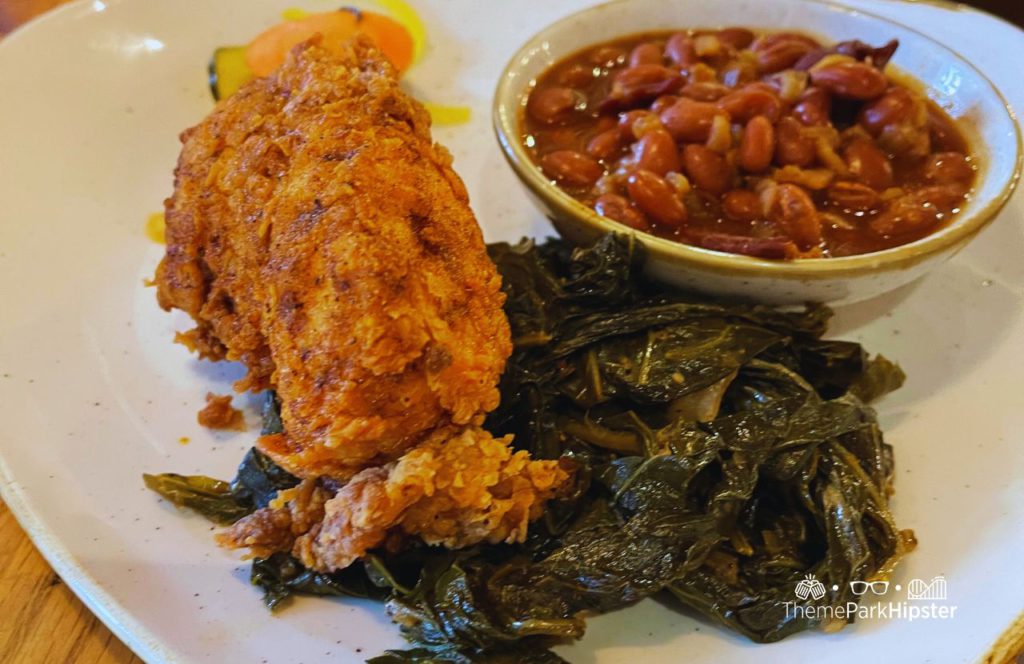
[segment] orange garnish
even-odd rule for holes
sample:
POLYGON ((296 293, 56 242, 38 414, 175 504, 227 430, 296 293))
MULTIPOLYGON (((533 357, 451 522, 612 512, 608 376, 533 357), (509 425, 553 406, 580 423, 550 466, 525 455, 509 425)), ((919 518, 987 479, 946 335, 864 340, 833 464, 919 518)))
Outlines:
POLYGON ((280 23, 263 32, 248 45, 246 53, 246 63, 255 76, 265 76, 270 74, 282 64, 287 54, 293 47, 319 33, 323 36, 323 46, 331 50, 340 50, 341 46, 357 32, 362 32, 371 38, 400 72, 408 68, 412 63, 415 51, 415 44, 408 30, 400 23, 384 15, 367 11, 346 8, 338 11, 313 14, 280 23))

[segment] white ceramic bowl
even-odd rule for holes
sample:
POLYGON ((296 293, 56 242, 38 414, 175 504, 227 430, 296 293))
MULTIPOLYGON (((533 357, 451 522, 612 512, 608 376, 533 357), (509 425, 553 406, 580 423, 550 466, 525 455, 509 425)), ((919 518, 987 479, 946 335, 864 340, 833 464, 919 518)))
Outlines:
POLYGON ((506 158, 541 209, 550 217, 561 235, 582 243, 608 231, 635 233, 649 249, 648 272, 655 278, 683 287, 715 294, 748 298, 771 303, 827 302, 842 304, 868 299, 907 284, 952 257, 998 214, 1017 184, 1021 165, 1021 137, 1016 121, 1003 96, 981 72, 954 51, 907 26, 868 13, 812 0, 617 0, 582 11, 557 22, 534 36, 513 56, 499 82, 494 103, 494 126, 506 158), (528 95, 540 74, 566 56, 588 46, 635 33, 686 28, 739 26, 762 30, 799 30, 832 42, 858 38, 875 44, 897 38, 901 43, 891 66, 920 82, 926 94, 956 119, 970 142, 980 169, 974 193, 950 224, 921 240, 887 250, 858 256, 790 261, 771 261, 701 249, 634 231, 599 215, 553 185, 534 164, 520 141, 520 122, 528 95))

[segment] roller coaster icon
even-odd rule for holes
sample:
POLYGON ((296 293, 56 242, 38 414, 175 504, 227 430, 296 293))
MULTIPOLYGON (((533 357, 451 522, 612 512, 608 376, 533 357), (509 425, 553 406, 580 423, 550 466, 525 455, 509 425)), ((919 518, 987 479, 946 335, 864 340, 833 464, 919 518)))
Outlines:
POLYGON ((948 591, 946 579, 941 575, 932 578, 929 583, 921 579, 912 579, 907 586, 907 599, 912 600, 941 601, 947 599, 948 591))

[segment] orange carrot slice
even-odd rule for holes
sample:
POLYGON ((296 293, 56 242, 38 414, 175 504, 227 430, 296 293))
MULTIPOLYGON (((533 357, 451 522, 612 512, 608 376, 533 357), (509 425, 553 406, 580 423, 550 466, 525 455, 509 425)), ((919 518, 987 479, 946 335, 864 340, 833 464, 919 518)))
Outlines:
POLYGON ((416 45, 413 37, 405 25, 385 15, 372 12, 361 12, 362 19, 357 22, 357 28, 369 36, 400 72, 404 72, 414 61, 416 50, 416 45))
POLYGON ((255 38, 248 46, 246 52, 246 61, 255 76, 267 76, 282 64, 287 54, 293 47, 318 33, 323 35, 323 44, 327 49, 337 50, 357 32, 362 32, 371 38, 399 71, 404 71, 412 62, 414 54, 414 43, 412 37, 403 25, 386 16, 372 12, 344 9, 338 11, 310 14, 296 20, 288 20, 270 28, 255 38))
POLYGON ((425 24, 414 8, 404 0, 373 0, 374 4, 384 10, 386 14, 404 26, 411 36, 414 44, 413 63, 418 62, 425 46, 427 33, 425 24))

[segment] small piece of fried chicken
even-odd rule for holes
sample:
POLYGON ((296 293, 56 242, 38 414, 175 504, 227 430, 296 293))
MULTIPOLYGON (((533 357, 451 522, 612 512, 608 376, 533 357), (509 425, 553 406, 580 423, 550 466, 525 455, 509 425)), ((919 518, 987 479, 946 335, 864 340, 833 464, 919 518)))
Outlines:
POLYGON ((218 395, 211 393, 206 394, 206 404, 197 414, 197 422, 202 426, 217 430, 226 430, 245 431, 246 427, 243 413, 231 405, 232 399, 231 395, 218 395))
POLYGON ((371 549, 381 546, 389 535, 416 536, 429 544, 457 548, 481 542, 515 542, 524 540, 529 522, 540 516, 544 503, 564 489, 570 474, 562 461, 532 461, 525 451, 512 452, 510 436, 499 440, 475 426, 459 430, 441 429, 397 462, 359 472, 332 497, 332 492, 316 480, 307 479, 294 488, 280 492, 270 506, 242 519, 217 537, 222 545, 234 548, 249 547, 254 555, 266 556, 276 551, 289 551, 306 566, 322 572, 345 568, 371 549))
POLYGON ((370 41, 360 37, 336 55, 312 42, 296 47, 276 74, 250 83, 220 104, 203 122, 183 134, 173 196, 166 201, 167 252, 156 274, 160 306, 188 311, 198 325, 182 339, 206 358, 240 360, 250 371, 237 389, 277 389, 286 435, 262 438, 258 447, 295 476, 346 479, 362 469, 397 459, 437 426, 478 424, 498 403, 497 383, 512 346, 497 271, 488 257, 463 184, 452 168, 449 152, 431 141, 427 111, 399 89, 395 70, 370 41))

